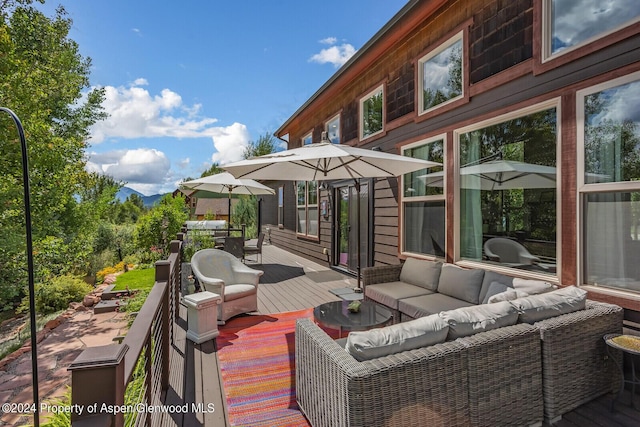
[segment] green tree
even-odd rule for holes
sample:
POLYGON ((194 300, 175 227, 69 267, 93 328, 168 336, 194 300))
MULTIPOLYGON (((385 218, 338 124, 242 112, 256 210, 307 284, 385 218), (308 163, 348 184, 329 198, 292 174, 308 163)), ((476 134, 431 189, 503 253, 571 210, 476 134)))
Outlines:
POLYGON ((259 137, 258 141, 250 141, 243 154, 244 159, 248 159, 254 157, 256 157, 273 153, 276 151, 276 144, 275 139, 271 133, 267 132, 259 137))
POLYGON ((148 212, 139 218, 134 234, 136 247, 144 251, 154 251, 163 255, 168 252, 170 241, 174 239, 177 234, 188 217, 184 198, 180 196, 175 198, 170 194, 163 196, 160 202, 156 205, 148 212))
MULTIPOLYGON (((24 126, 28 145, 31 191, 31 208, 35 254, 47 260, 46 269, 36 270, 37 275, 82 269, 91 248, 85 243, 93 234, 97 225, 95 218, 103 214, 107 196, 100 191, 111 192, 111 187, 95 188, 96 178, 86 172, 85 152, 90 126, 105 116, 101 106, 104 95, 102 90, 88 90, 91 61, 80 55, 78 44, 67 37, 72 23, 61 6, 51 19, 31 6, 32 0, 7 0, 0 3, 0 105, 10 108, 19 116, 24 126)), ((6 309, 19 301, 26 286, 26 267, 22 169, 20 144, 15 127, 6 114, 0 119, 0 202, 2 209, 0 227, 3 231, 3 238, 0 244, 0 299, 6 309)))
MULTIPOLYGON (((224 172, 224 169, 221 168, 218 163, 213 163, 210 168, 209 168, 202 173, 200 177, 202 178, 204 177, 213 175, 224 172)), ((185 179, 185 181, 188 181, 192 179, 190 179, 185 179)))

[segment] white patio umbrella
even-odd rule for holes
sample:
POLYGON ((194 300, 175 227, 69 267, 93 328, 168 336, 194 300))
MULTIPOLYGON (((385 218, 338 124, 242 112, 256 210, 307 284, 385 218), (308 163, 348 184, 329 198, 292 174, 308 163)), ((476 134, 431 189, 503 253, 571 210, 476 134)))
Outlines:
MULTIPOLYGON (((467 188, 485 190, 508 190, 513 189, 556 188, 556 167, 533 164, 516 161, 497 159, 460 168, 461 179, 460 188, 467 188)), ((440 171, 423 175, 417 177, 424 180, 427 185, 442 187, 444 172, 440 171)))
MULTIPOLYGON (((356 206, 358 222, 357 231, 357 241, 360 242, 360 187, 358 179, 363 178, 395 177, 429 167, 440 166, 439 163, 383 152, 330 143, 323 132, 322 142, 233 163, 222 167, 238 178, 247 178, 271 180, 298 180, 305 181, 351 179, 355 181, 358 202, 356 206)), ((357 257, 357 287, 353 290, 357 292, 361 291, 361 254, 358 246, 357 257)))
POLYGON ((179 188, 200 191, 206 191, 216 193, 228 194, 228 213, 229 215, 228 228, 230 228, 231 218, 231 194, 258 195, 275 194, 276 191, 252 179, 236 179, 229 171, 216 174, 181 183, 179 188))

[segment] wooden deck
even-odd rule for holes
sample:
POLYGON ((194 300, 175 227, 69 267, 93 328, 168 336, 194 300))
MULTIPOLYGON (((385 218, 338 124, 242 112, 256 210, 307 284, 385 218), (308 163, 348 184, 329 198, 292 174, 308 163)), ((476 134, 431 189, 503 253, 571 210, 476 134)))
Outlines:
MULTIPOLYGON (((186 339, 186 309, 181 306, 180 317, 174 328, 175 333, 171 356, 171 373, 169 390, 167 394, 167 404, 209 404, 213 404, 214 412, 196 413, 189 411, 185 414, 174 414, 163 419, 161 425, 166 426, 199 426, 218 427, 229 426, 228 417, 214 341, 209 341, 198 346, 186 339)), ((322 303, 340 299, 328 291, 337 288, 355 286, 355 279, 330 269, 328 265, 321 265, 273 246, 263 245, 263 265, 248 262, 248 265, 266 271, 260 280, 259 295, 259 314, 267 314, 305 309, 322 303)), ((558 427, 634 427, 640 425, 640 412, 620 402, 616 407, 616 413, 609 412, 612 395, 606 395, 563 416, 561 420, 552 425, 558 427)), ((628 402, 629 395, 623 397, 623 402, 628 402)), ((640 396, 636 397, 640 403, 640 396)))

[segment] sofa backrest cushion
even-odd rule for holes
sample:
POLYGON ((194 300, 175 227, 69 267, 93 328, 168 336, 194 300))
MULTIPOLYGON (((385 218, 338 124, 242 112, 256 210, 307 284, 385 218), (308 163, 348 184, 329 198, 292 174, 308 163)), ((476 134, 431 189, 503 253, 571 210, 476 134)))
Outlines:
POLYGON ((552 291, 555 289, 552 284, 541 280, 536 280, 517 278, 513 278, 513 288, 517 290, 525 292, 530 295, 539 294, 552 291))
POLYGON ((489 297, 487 302, 491 304, 494 303, 504 301, 509 301, 529 296, 530 295, 525 292, 510 288, 508 288, 505 291, 491 296, 489 297))
POLYGON ((481 305, 461 308, 455 310, 445 311, 438 314, 449 325, 448 340, 453 340, 462 337, 472 335, 478 333, 516 324, 518 320, 518 313, 510 302, 505 301, 492 304, 481 305))
MULTIPOLYGON (((483 299, 481 301, 482 304, 486 304, 490 301, 488 300, 495 295, 503 293, 511 288, 505 284, 494 281, 489 286, 488 290, 485 294, 483 299)), ((490 272, 486 272, 485 275, 489 273, 490 272)))
POLYGON ((399 277, 400 281, 425 288, 429 290, 435 291, 438 286, 439 279, 441 272, 442 262, 436 261, 423 260, 415 258, 407 258, 403 264, 399 277))
POLYGON ((400 352, 433 345, 444 342, 447 337, 449 326, 444 320, 435 314, 410 321, 362 332, 356 331, 350 332, 346 344, 346 349, 356 360, 361 361, 373 359, 400 352))
POLYGON ((511 288, 513 287, 513 277, 512 277, 492 271, 486 270, 483 279, 482 286, 479 297, 479 301, 483 302, 488 299, 487 295, 489 288, 493 282, 499 283, 511 288))
POLYGON ((545 319, 580 310, 585 309, 586 303, 587 292, 574 286, 567 287, 537 295, 531 295, 527 297, 514 300, 508 302, 515 307, 519 314, 518 322, 531 324, 545 319))
POLYGON ((480 304, 480 292, 482 285, 485 271, 481 269, 464 269, 452 264, 444 264, 441 269, 440 278, 437 290, 440 293, 474 304, 480 304))

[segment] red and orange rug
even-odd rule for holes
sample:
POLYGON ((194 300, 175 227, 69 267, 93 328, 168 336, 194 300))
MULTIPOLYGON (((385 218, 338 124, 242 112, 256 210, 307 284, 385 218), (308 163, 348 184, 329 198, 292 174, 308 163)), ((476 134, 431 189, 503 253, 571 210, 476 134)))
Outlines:
POLYGON ((296 320, 302 318, 312 318, 313 309, 306 310, 268 315, 253 315, 234 318, 220 328, 220 334, 217 338, 218 355, 231 426, 310 426, 298 407, 295 394, 295 328, 296 320))

